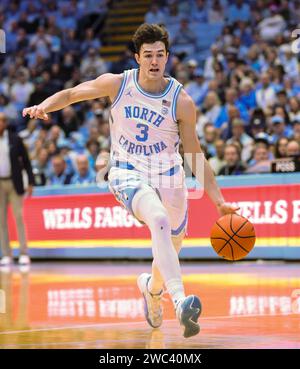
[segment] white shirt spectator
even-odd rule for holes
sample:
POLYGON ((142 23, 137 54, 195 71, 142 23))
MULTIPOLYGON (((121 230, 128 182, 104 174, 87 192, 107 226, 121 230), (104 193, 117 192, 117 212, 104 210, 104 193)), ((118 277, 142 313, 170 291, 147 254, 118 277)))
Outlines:
POLYGON ((21 104, 22 105, 26 105, 28 101, 31 94, 34 90, 35 89, 33 83, 29 82, 22 83, 20 82, 15 82, 12 87, 11 89, 11 93, 10 94, 15 103, 21 104))
POLYGON ((281 15, 278 14, 264 19, 258 24, 258 28, 260 33, 261 38, 265 41, 270 41, 274 40, 276 36, 282 33, 286 26, 284 19, 281 15))
POLYGON ((274 105, 274 104, 276 101, 276 95, 275 91, 272 86, 270 86, 266 88, 261 88, 256 91, 256 100, 257 104, 260 108, 265 109, 270 106, 274 105))
POLYGON ((283 44, 279 49, 279 56, 280 64, 283 65, 286 74, 291 78, 297 78, 299 75, 299 67, 297 58, 292 52, 291 45, 287 44, 283 44))
POLYGON ((39 27, 39 29, 36 35, 32 36, 30 43, 31 48, 32 47, 34 46, 37 53, 41 55, 45 58, 49 58, 50 56, 50 50, 52 43, 52 37, 48 34, 46 34, 43 28, 44 27, 39 27))

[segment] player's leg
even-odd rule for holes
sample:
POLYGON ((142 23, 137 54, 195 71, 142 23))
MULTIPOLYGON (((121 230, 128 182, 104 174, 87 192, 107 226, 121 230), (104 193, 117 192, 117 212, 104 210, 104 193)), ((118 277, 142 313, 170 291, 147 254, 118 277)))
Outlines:
POLYGON ((132 202, 132 208, 136 217, 144 222, 150 229, 152 240, 152 249, 154 261, 162 276, 167 289, 175 306, 181 299, 182 301, 185 297, 178 256, 173 246, 171 238, 171 225, 167 211, 157 194, 150 186, 144 185, 135 195, 132 202))
MULTIPOLYGON (((149 280, 148 285, 149 291, 153 294, 158 294, 163 289, 164 281, 164 280, 156 264, 156 260, 153 260, 152 265, 151 279, 149 280)), ((173 246, 177 253, 178 255, 182 247, 182 243, 185 236, 185 230, 180 233, 180 234, 176 236, 172 236, 172 242, 173 246)))
MULTIPOLYGON (((133 196, 132 207, 135 215, 141 220, 147 224, 151 232, 152 238, 152 247, 155 265, 159 271, 167 290, 171 297, 176 311, 176 315, 184 329, 184 337, 189 337, 199 333, 200 329, 199 325, 197 321, 201 311, 201 304, 199 298, 193 295, 185 297, 178 256, 171 239, 171 226, 168 213, 155 191, 146 187, 141 189, 133 196)), ((149 292, 148 284, 152 277, 150 276, 146 279, 146 275, 142 274, 139 278, 138 282, 140 289, 143 293, 146 302, 145 306, 146 308, 145 315, 150 325, 157 328, 162 322, 162 317, 160 299, 161 301, 161 293, 154 295, 149 292), (149 307, 151 310, 149 314, 149 307)))

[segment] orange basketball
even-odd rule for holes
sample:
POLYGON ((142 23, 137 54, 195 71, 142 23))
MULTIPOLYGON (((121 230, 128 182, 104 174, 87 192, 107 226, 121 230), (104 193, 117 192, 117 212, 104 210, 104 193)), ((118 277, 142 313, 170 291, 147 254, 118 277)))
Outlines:
POLYGON ((240 215, 234 214, 228 214, 218 219, 212 228, 210 237, 212 245, 217 254, 227 260, 238 260, 243 258, 251 251, 254 246, 256 238, 254 227, 250 221, 240 215))

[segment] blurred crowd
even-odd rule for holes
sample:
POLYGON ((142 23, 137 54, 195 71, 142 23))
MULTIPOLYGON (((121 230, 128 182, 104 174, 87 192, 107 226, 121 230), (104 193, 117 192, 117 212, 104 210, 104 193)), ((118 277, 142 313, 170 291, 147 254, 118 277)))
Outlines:
MULTIPOLYGON (((197 132, 204 152, 216 175, 226 175, 269 172, 271 161, 275 158, 300 155, 300 91, 298 41, 292 37, 292 31, 300 27, 300 1, 181 0, 165 0, 152 3, 145 17, 146 22, 164 24, 171 33, 171 52, 166 71, 181 82, 192 97, 197 107, 197 132), (213 41, 203 50, 203 42, 208 36, 199 29, 212 29, 213 41)), ((95 160, 99 157, 99 166, 105 166, 110 148, 109 121, 109 101, 102 99, 76 104, 51 115, 48 121, 30 120, 21 116, 23 107, 37 104, 50 95, 62 89, 72 87, 83 81, 95 78, 106 72, 121 73, 125 69, 137 67, 131 44, 117 63, 107 63, 98 55, 102 40, 101 33, 109 6, 113 6, 114 1, 102 0, 98 1, 84 0, 57 1, 53 0, 27 1, 2 0, 0 6, 0 27, 6 31, 6 54, 0 54, 0 111, 6 114, 27 145, 38 184, 82 184, 95 182, 95 160)))

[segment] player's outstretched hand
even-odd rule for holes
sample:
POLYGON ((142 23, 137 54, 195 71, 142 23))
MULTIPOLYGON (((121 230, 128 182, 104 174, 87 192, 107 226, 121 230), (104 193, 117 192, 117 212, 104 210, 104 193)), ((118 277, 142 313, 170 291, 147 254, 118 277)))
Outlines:
POLYGON ((23 109, 23 113, 22 114, 24 118, 27 114, 31 117, 29 118, 48 120, 48 116, 45 112, 43 108, 39 107, 38 105, 34 105, 34 106, 26 108, 23 109))
POLYGON ((230 203, 225 202, 217 206, 217 208, 221 216, 228 214, 235 213, 240 209, 240 208, 230 203))

